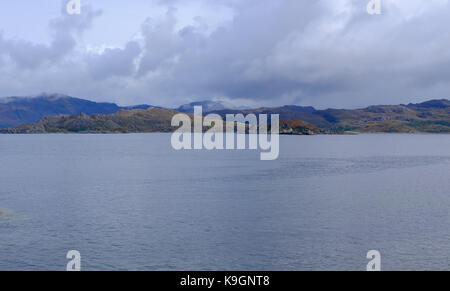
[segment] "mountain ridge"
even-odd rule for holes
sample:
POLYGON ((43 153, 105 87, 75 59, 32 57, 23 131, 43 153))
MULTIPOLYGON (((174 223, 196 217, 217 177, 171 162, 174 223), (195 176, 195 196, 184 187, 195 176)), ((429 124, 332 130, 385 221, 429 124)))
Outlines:
MULTIPOLYGON (((216 104, 203 110, 204 114, 214 113, 220 115, 225 120, 227 114, 280 114, 281 131, 286 134, 348 133, 411 132, 450 133, 450 101, 446 99, 436 99, 418 103, 414 103, 395 105, 374 105, 359 109, 316 109, 310 106, 289 105, 278 107, 264 107, 253 109, 230 109, 212 110, 216 104)), ((92 132, 135 132, 174 131, 170 126, 171 117, 180 111, 147 105, 121 107, 113 103, 100 103, 59 94, 54 94, 35 97, 9 97, 6 101, 0 102, 0 122, 8 117, 2 105, 7 105, 15 110, 16 116, 37 119, 39 120, 10 126, 1 133, 35 133, 58 132, 83 132, 87 129, 92 132), (38 103, 39 112, 34 112, 24 105, 38 103), (73 127, 73 124, 87 125, 87 127, 73 127)), ((195 106, 203 104, 194 102, 185 107, 189 112, 195 106)))
POLYGON ((204 113, 208 113, 213 111, 224 110, 235 109, 237 110, 248 109, 250 108, 239 107, 224 101, 215 101, 208 100, 204 101, 201 101, 193 102, 179 106, 180 107, 173 109, 180 112, 193 114, 194 112, 194 107, 197 106, 201 106, 203 110, 204 113))
POLYGON ((75 114, 84 113, 89 115, 94 114, 108 114, 115 113, 123 109, 144 109, 150 107, 150 105, 141 105, 125 107, 121 107, 114 103, 104 102, 96 102, 78 98, 62 94, 48 94, 44 93, 32 97, 28 96, 20 97, 16 96, 0 98, 0 128, 6 128, 28 123, 37 123, 42 117, 61 114, 67 114, 71 115, 75 114))
POLYGON ((450 133, 450 101, 446 99, 437 99, 415 104, 411 103, 407 105, 376 105, 358 109, 331 109, 318 110, 312 107, 292 106, 286 106, 270 108, 265 107, 247 110, 223 110, 210 112, 224 117, 228 114, 280 114, 280 120, 300 120, 316 126, 320 129, 335 132, 359 132, 363 133, 382 132, 415 132, 450 133))

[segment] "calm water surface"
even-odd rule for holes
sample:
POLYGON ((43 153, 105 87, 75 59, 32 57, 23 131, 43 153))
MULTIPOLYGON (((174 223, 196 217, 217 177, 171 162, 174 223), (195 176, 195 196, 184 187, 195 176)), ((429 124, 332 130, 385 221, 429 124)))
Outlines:
POLYGON ((175 151, 170 147, 170 134, 134 134, 127 135, 0 135, 0 270, 65 270, 67 252, 72 249, 81 251, 83 270, 365 270, 367 264, 366 253, 374 248, 382 253, 382 269, 387 270, 450 270, 450 135, 370 135, 348 136, 282 136, 279 161, 261 162, 257 151, 175 151))

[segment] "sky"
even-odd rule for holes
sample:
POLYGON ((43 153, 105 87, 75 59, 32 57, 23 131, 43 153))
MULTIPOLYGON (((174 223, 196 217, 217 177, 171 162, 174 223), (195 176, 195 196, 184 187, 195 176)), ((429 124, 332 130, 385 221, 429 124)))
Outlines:
POLYGON ((65 8, 69 0, 2 1, 0 9, 0 96, 33 96, 43 92, 65 94, 89 100, 115 102, 121 105, 148 104, 173 108, 192 101, 221 100, 241 106, 311 105, 319 108, 354 108, 377 104, 398 104, 450 97, 450 6, 448 0, 381 0, 381 15, 369 15, 365 9, 370 0, 81 0, 81 14, 70 15, 65 8))

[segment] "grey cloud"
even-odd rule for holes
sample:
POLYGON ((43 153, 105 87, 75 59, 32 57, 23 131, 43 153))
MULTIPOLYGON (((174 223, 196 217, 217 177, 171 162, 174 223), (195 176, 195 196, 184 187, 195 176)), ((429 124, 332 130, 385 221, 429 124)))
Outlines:
MULTIPOLYGON (((36 44, 23 40, 7 40, 0 36, 0 53, 7 56, 11 62, 21 69, 36 69, 44 64, 48 66, 54 65, 70 54, 77 45, 77 38, 80 34, 91 26, 94 18, 102 14, 100 11, 95 11, 89 6, 84 9, 82 14, 73 16, 69 16, 67 13, 63 12, 60 17, 50 21, 49 28, 51 36, 51 40, 50 44, 36 44)), ((65 10, 65 1, 62 1, 64 8, 65 10)))
MULTIPOLYGON (((294 103, 320 106, 351 107, 380 103, 401 103, 432 98, 446 98, 450 88, 450 53, 447 49, 450 45, 450 36, 445 29, 450 23, 449 4, 443 1, 383 0, 383 16, 369 16, 365 11, 365 1, 355 0, 303 0, 253 0, 243 1, 221 0, 214 3, 232 7, 235 13, 233 21, 206 34, 204 27, 194 25, 182 28, 177 27, 180 0, 160 1, 161 5, 168 6, 164 19, 148 18, 141 26, 141 39, 131 41, 122 48, 107 49, 100 53, 74 51, 78 35, 89 28, 97 13, 93 11, 78 19, 62 17, 50 25, 55 40, 48 46, 21 41, 14 43, 0 38, 0 51, 6 51, 19 67, 34 69, 44 62, 56 64, 52 70, 40 70, 26 86, 30 90, 46 85, 41 91, 57 90, 89 97, 117 101, 122 104, 143 103, 172 106, 192 100, 219 98, 248 101, 253 104, 273 104, 294 103), (72 56, 77 60, 70 68, 57 62, 66 56, 72 56), (59 83, 51 82, 51 78, 57 78, 59 83)), ((17 79, 24 78, 25 74, 2 65, 2 73, 6 70, 17 79)), ((14 84, 1 79, 11 91, 14 84)))
POLYGON ((105 79, 109 77, 118 76, 126 76, 134 74, 134 63, 135 59, 140 55, 141 49, 138 43, 133 41, 128 43, 124 49, 117 48, 113 49, 107 49, 101 54, 96 54, 90 57, 89 56, 88 67, 91 74, 95 79, 105 79))
POLYGON ((169 8, 163 21, 157 22, 149 18, 142 26, 142 34, 144 38, 144 53, 139 66, 140 75, 160 69, 163 66, 167 66, 174 62, 178 54, 180 54, 183 49, 182 40, 179 33, 175 32, 176 19, 174 15, 175 9, 173 8, 169 8))
MULTIPOLYGON (((315 103, 322 98, 324 104, 350 106, 382 102, 389 103, 408 101, 419 96, 423 98, 445 98, 448 91, 442 90, 439 96, 434 89, 417 86, 426 71, 435 69, 438 64, 450 58, 446 48, 449 42, 442 29, 448 21, 448 5, 444 11, 438 5, 427 15, 422 15, 404 20, 398 14, 376 19, 369 16, 362 10, 355 9, 361 2, 353 1, 350 12, 342 13, 330 13, 323 0, 316 3, 306 11, 312 15, 299 15, 300 22, 289 22, 290 17, 306 8, 304 3, 286 1, 280 6, 272 8, 271 19, 267 19, 262 28, 239 24, 241 16, 246 21, 261 24, 262 20, 254 20, 264 14, 260 11, 254 10, 256 16, 240 14, 234 24, 235 29, 243 29, 249 39, 240 41, 239 32, 227 31, 214 42, 219 43, 230 33, 234 45, 244 43, 235 51, 231 51, 228 61, 222 63, 218 78, 208 81, 215 91, 234 98, 275 99, 285 95, 296 96, 296 102, 304 100, 310 103, 315 103), (252 36, 259 33, 268 33, 261 40, 252 36), (247 51, 238 51, 243 46, 247 46, 247 51), (282 26, 279 30, 272 28, 282 26)), ((448 72, 440 69, 441 79, 448 79, 448 72)), ((207 62, 215 65, 221 60, 213 58, 207 62)), ((221 57, 226 60, 230 51, 222 53, 221 57)), ((434 83, 439 79, 431 78, 434 83)), ((448 82, 444 87, 448 90, 448 82)))

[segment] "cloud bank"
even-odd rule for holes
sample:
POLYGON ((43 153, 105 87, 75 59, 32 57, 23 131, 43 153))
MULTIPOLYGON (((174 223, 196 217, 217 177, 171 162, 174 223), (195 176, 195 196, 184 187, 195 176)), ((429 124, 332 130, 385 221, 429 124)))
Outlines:
MULTIPOLYGON (((173 106, 195 100, 222 99, 245 105, 276 105, 289 104, 312 105, 320 107, 357 107, 372 104, 392 104, 436 98, 450 98, 450 36, 447 32, 450 22, 449 2, 445 0, 382 0, 382 15, 368 15, 366 11, 367 0, 269 0, 221 1, 196 0, 187 6, 186 1, 155 1, 165 13, 154 17, 151 10, 148 17, 126 43, 113 46, 94 47, 83 40, 83 35, 94 27, 97 20, 103 17, 102 7, 84 6, 81 15, 66 15, 63 3, 60 17, 49 20, 48 32, 52 41, 40 43, 32 42, 25 39, 7 38, 0 34, 0 95, 26 95, 44 91, 59 92, 100 101, 114 101, 123 105, 141 103, 168 106, 173 106), (232 14, 228 21, 215 25, 195 14, 199 7, 214 14, 226 8, 232 14), (183 22, 185 18, 193 19, 187 25, 183 22)), ((126 22, 128 16, 117 21, 126 22)), ((128 1, 125 5, 133 5, 133 1, 128 1)))

